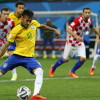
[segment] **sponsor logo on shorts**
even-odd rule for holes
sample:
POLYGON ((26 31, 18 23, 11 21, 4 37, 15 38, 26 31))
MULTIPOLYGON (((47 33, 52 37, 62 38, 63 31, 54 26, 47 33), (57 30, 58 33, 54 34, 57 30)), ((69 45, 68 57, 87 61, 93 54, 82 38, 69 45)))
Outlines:
POLYGON ((8 64, 6 63, 4 63, 3 66, 3 68, 6 68, 8 64))

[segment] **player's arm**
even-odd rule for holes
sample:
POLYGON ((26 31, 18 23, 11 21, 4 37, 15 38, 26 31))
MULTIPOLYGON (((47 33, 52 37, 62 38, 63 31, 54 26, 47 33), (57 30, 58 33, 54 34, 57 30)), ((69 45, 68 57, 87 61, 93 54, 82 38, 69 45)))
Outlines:
POLYGON ((66 31, 71 35, 75 37, 78 41, 83 41, 82 37, 81 37, 76 34, 75 34, 73 30, 78 26, 80 25, 79 20, 77 17, 67 28, 66 26, 66 31))
POLYGON ((55 33, 57 38, 61 37, 60 36, 60 32, 56 29, 43 24, 42 25, 41 24, 39 28, 44 30, 48 30, 56 32, 55 33))
POLYGON ((78 41, 83 41, 82 37, 79 36, 72 31, 72 28, 71 30, 68 26, 67 29, 66 29, 69 34, 74 36, 78 41))
POLYGON ((11 43, 10 42, 6 42, 5 44, 0 51, 0 57, 2 57, 8 49, 8 48, 11 43))
POLYGON ((92 26, 90 27, 93 32, 100 37, 100 34, 95 27, 92 26))

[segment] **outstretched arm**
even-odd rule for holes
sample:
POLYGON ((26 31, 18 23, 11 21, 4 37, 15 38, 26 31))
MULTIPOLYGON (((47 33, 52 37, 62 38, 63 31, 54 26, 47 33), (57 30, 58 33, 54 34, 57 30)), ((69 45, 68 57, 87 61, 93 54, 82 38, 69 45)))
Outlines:
POLYGON ((11 43, 7 42, 5 44, 0 51, 0 58, 4 55, 8 48, 11 43))
POLYGON ((42 30, 47 30, 54 31, 56 35, 57 38, 61 37, 60 36, 60 32, 56 29, 43 24, 38 28, 44 29, 42 30))
POLYGON ((91 29, 94 33, 100 37, 100 33, 97 31, 95 27, 91 27, 91 29))

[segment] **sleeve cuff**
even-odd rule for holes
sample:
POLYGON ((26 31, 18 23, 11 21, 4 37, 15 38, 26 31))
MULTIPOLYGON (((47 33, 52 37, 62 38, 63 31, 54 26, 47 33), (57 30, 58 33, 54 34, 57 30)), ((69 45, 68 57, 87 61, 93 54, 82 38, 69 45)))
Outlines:
POLYGON ((7 42, 11 43, 15 43, 14 42, 8 41, 7 39, 7 42))

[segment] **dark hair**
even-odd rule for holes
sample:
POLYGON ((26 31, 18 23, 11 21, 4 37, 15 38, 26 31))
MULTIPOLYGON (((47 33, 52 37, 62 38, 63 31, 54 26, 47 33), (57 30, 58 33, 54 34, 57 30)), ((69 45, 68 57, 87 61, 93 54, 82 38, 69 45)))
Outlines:
POLYGON ((30 17, 33 17, 34 15, 34 13, 30 10, 24 10, 22 14, 22 16, 28 15, 26 16, 30 17))
POLYGON ((2 12, 3 11, 9 11, 11 10, 7 7, 3 7, 1 10, 1 14, 2 12))
POLYGON ((15 5, 17 8, 18 6, 19 5, 24 5, 25 7, 25 3, 22 1, 18 1, 15 5))
POLYGON ((83 10, 84 13, 84 10, 90 10, 90 11, 92 10, 88 7, 84 7, 83 10))

